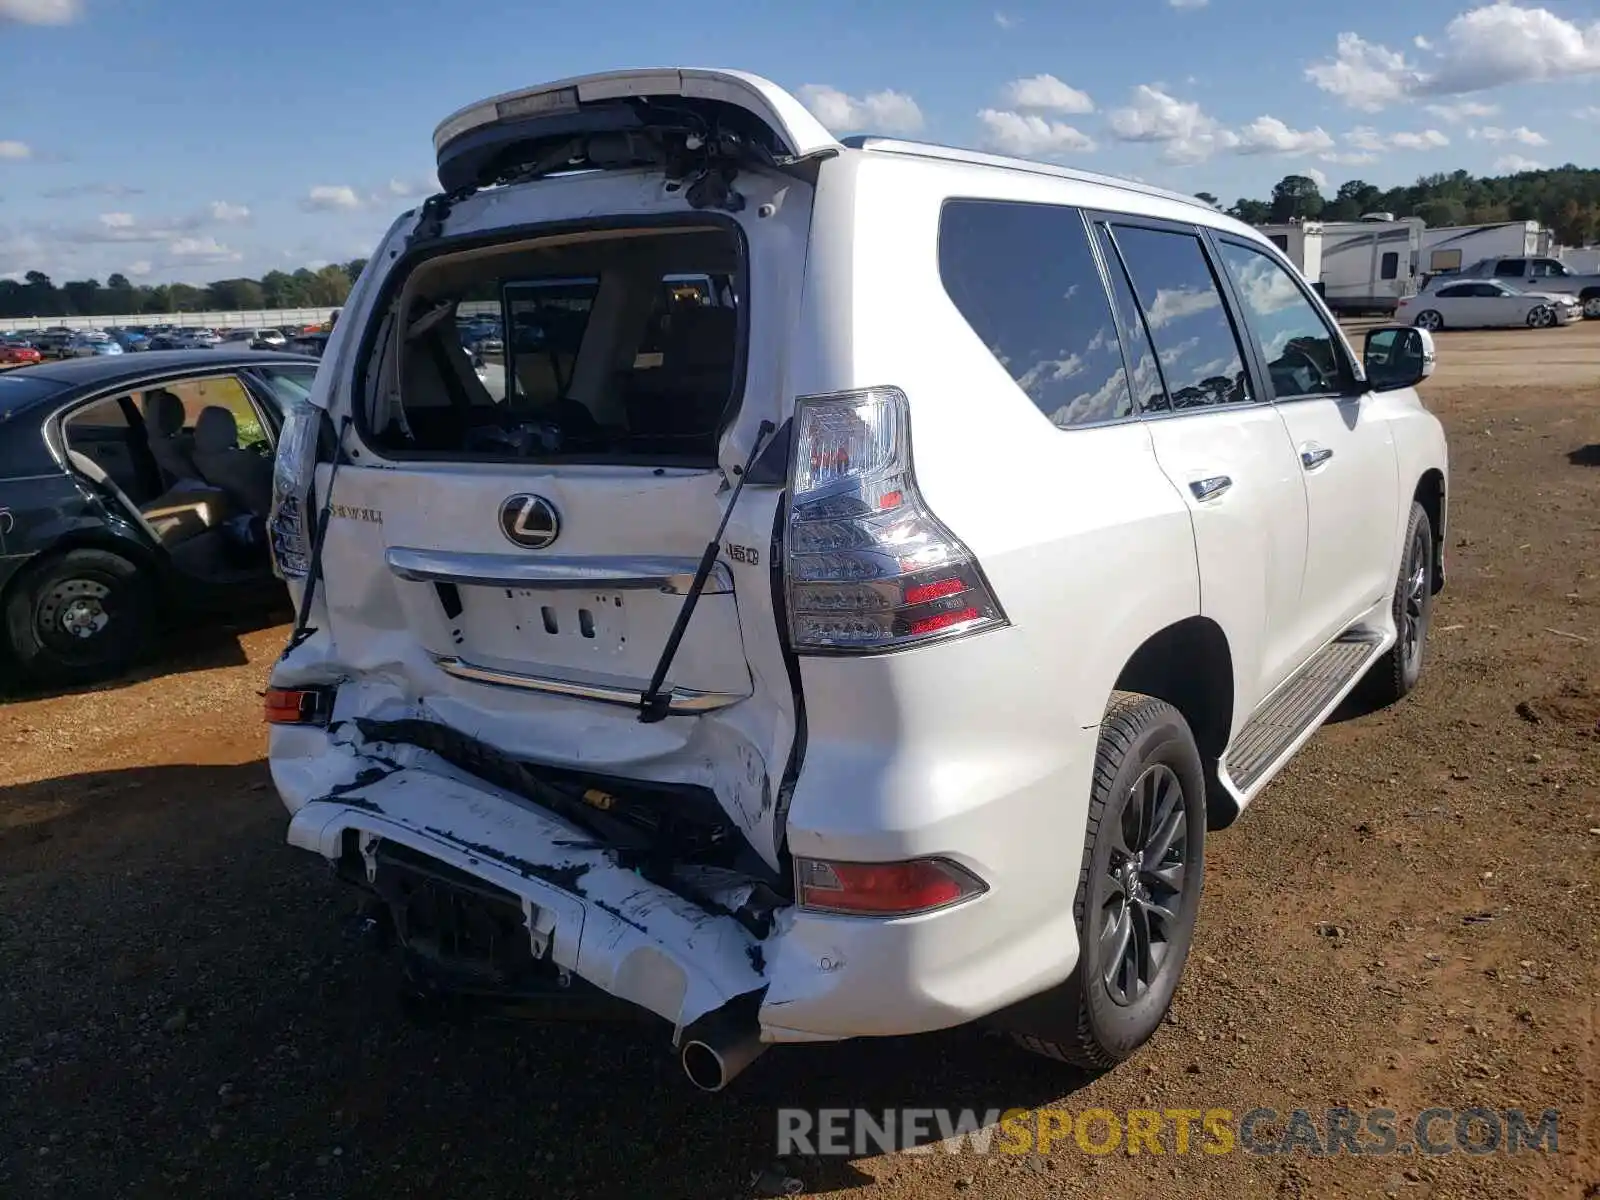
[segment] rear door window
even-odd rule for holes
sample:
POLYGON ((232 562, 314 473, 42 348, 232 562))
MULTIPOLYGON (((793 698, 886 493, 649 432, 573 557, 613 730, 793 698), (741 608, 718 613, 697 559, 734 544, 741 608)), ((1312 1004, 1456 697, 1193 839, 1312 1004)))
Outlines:
POLYGON ((1520 259, 1500 260, 1493 273, 1497 277, 1512 278, 1524 276, 1526 269, 1526 260, 1520 259))
POLYGON ((1350 391, 1353 378, 1338 340, 1289 270, 1263 252, 1233 241, 1217 240, 1218 252, 1238 294, 1244 318, 1267 362, 1270 383, 1277 399, 1317 395, 1337 395, 1350 391))
POLYGON ((945 204, 939 234, 939 269, 946 291, 970 327, 1034 405, 1060 428, 1128 418, 1134 410, 1116 325, 1081 212, 1072 208, 1010 202, 958 200, 945 204))
POLYGON ((1172 409, 1185 410, 1254 401, 1245 369, 1242 349, 1199 237, 1189 232, 1113 223, 1112 233, 1156 350, 1172 409))

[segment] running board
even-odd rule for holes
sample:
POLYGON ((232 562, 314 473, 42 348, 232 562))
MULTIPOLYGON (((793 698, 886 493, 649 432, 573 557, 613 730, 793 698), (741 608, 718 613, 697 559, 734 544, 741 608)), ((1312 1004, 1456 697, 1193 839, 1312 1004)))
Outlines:
POLYGON ((1219 776, 1242 807, 1315 732, 1363 676, 1374 660, 1388 648, 1389 640, 1379 633, 1351 629, 1321 650, 1266 700, 1234 737, 1219 767, 1219 776))

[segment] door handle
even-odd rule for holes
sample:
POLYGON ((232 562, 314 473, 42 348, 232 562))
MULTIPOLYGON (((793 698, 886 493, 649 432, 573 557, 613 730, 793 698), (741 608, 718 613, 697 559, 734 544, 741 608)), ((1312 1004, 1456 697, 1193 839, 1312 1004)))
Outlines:
POLYGON ((1189 486, 1196 499, 1203 502, 1217 499, 1230 489, 1233 482, 1230 477, 1223 475, 1217 475, 1194 480, 1190 482, 1189 486))
POLYGON ((1308 442, 1301 450, 1300 458, 1305 469, 1310 470, 1322 465, 1331 459, 1335 453, 1332 449, 1308 442))

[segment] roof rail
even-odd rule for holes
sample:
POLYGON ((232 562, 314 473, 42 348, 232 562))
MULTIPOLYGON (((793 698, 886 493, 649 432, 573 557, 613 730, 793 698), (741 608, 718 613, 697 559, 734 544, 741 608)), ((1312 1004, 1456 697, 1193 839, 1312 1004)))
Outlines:
POLYGON ((854 149, 994 167, 1112 187, 1192 205, 1210 212, 1219 211, 1197 197, 1117 176, 1042 163, 1032 160, 992 154, 932 143, 870 135, 858 135, 839 139, 842 145, 854 149))

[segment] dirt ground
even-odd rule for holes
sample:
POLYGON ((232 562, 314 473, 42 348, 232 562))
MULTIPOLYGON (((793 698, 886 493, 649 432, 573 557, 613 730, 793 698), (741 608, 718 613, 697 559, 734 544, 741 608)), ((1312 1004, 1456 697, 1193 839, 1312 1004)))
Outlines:
POLYGON ((284 816, 267 779, 258 694, 284 628, 198 636, 159 669, 111 688, 0 705, 0 1194, 20 1196, 743 1197, 779 1191, 786 1176, 809 1194, 908 1200, 957 1194, 1009 1197, 1600 1197, 1600 619, 1600 322, 1565 330, 1441 335, 1441 369, 1424 391, 1450 430, 1453 473, 1447 589, 1436 612, 1424 684, 1399 707, 1330 724, 1233 829, 1212 837, 1199 937, 1168 1027, 1133 1061, 1097 1079, 1078 1076, 971 1031, 863 1044, 773 1050, 719 1097, 690 1089, 657 1026, 420 1026, 402 1015, 389 966, 345 939, 348 899, 309 856, 283 846, 284 816), (1429 1107, 1559 1109, 1559 1152, 1409 1157, 1085 1154, 1068 1140, 1047 1157, 936 1153, 774 1162, 776 1107, 1135 1108, 1315 1109, 1339 1104, 1395 1109, 1405 1121, 1429 1107))

